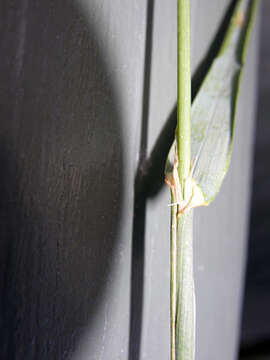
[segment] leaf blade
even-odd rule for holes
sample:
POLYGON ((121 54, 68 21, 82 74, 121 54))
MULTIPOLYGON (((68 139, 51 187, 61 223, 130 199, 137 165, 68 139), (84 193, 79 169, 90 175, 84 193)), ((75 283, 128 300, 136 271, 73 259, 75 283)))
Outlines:
MULTIPOLYGON (((213 62, 192 105, 191 118, 191 155, 192 159, 191 166, 190 175, 202 192, 204 201, 194 206, 208 205, 214 200, 221 186, 228 169, 231 157, 233 139, 234 137, 234 126, 239 89, 242 75, 243 66, 247 52, 247 48, 250 36, 251 29, 254 22, 257 0, 238 0, 231 21, 224 38, 219 54, 213 62), (209 161, 209 154, 211 154, 211 158, 209 161)), ((167 177, 171 174, 174 164, 175 152, 173 143, 167 159, 165 172, 167 177)))
POLYGON ((256 5, 256 1, 241 0, 237 5, 218 57, 214 61, 205 79, 193 104, 192 109, 192 176, 204 194, 205 202, 208 204, 214 200, 220 188, 227 171, 230 162, 234 135, 234 127, 240 82, 248 43, 250 35, 251 28, 253 24, 256 5))

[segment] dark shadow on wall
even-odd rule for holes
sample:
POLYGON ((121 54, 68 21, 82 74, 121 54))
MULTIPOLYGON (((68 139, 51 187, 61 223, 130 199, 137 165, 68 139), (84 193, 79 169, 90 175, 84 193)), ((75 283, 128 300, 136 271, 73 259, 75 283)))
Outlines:
POLYGON ((147 159, 148 136, 149 116, 150 92, 152 57, 153 29, 155 0, 148 0, 147 5, 146 19, 145 50, 144 66, 143 103, 141 121, 140 148, 139 149, 140 153, 134 186, 134 198, 133 217, 132 240, 131 278, 130 313, 129 344, 129 350, 128 360, 139 360, 141 351, 141 343, 143 316, 144 273, 145 255, 145 236, 146 214, 147 194, 143 192, 141 187, 142 183, 142 178, 146 175, 144 172, 144 163, 147 159))
POLYGON ((269 44, 270 28, 269 18, 270 14, 270 4, 267 0, 261 3, 261 21, 259 55, 258 78, 258 101, 256 121, 256 131, 253 176, 250 221, 248 252, 248 256, 242 318, 240 359, 245 358, 256 359, 263 355, 270 360, 270 313, 269 309, 270 299, 270 215, 269 207, 270 199, 270 190, 269 186, 270 172, 269 162, 270 144, 270 129, 269 125, 270 103, 270 81, 269 77, 270 67, 270 48, 269 44))
POLYGON ((122 197, 122 154, 121 119, 110 73, 103 60, 105 55, 99 47, 98 36, 93 27, 86 23, 71 1, 57 0, 52 1, 16 0, 12 2, 4 1, 0 17, 1 42, 0 83, 0 187, 1 191, 0 202, 0 302, 0 359, 14 359, 41 360, 69 358, 86 327, 90 325, 92 316, 97 310, 106 281, 115 248, 122 197))

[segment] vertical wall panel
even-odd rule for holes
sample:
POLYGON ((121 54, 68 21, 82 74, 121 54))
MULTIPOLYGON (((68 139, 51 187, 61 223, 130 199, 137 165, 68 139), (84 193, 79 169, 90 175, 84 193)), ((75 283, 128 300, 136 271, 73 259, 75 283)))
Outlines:
MULTIPOLYGON (((155 145, 168 119, 173 125, 176 99, 176 0, 113 0, 51 0, 44 2, 29 0, 6 0, 1 3, 0 22, 0 119, 0 159, 1 169, 0 226, 1 254, 0 289, 1 293, 0 358, 7 359, 149 360, 169 359, 169 207, 169 192, 162 184, 162 153, 167 143, 158 150, 155 145), (157 166, 145 191, 140 179, 151 170, 157 159, 157 166), (155 190, 146 197, 145 192, 153 182, 155 190), (144 163, 154 150, 152 161, 144 163)), ((253 37, 237 119, 236 144, 229 176, 215 204, 208 209, 198 210, 195 223, 195 264, 198 311, 197 360, 211 359, 234 360, 237 343, 238 324, 246 241, 245 233, 248 205, 250 158, 252 139, 256 60, 256 36, 253 37)), ((203 2, 192 0, 192 66, 194 73, 205 56, 229 4, 227 0, 203 2)))

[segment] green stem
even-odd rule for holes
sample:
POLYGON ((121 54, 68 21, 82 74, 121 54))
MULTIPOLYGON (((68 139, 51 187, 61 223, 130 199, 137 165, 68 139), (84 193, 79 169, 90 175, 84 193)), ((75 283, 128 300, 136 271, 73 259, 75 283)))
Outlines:
MULTIPOLYGON (((192 209, 185 214, 177 215, 177 206, 173 206, 171 210, 171 241, 170 254, 171 276, 170 287, 171 285, 170 308, 171 312, 170 316, 171 322, 171 360, 194 360, 195 354, 195 300, 194 285, 193 262, 192 222, 192 209)), ((172 201, 176 200, 172 191, 171 195, 172 201)))
MULTIPOLYGON (((194 360, 195 337, 194 334, 195 329, 194 322, 195 317, 194 310, 193 262, 192 258, 193 254, 192 243, 192 213, 178 215, 179 205, 173 206, 171 212, 171 252, 170 256, 171 268, 171 302, 170 306, 171 312, 171 360, 194 360)), ((177 121, 176 136, 177 150, 175 155, 178 162, 178 174, 183 198, 185 199, 185 181, 189 177, 191 157, 191 83, 190 60, 190 0, 178 0, 178 72, 177 121)), ((172 204, 177 201, 172 190, 171 194, 172 204)))
MULTIPOLYGON (((176 304, 177 298, 177 260, 177 207, 173 206, 171 210, 171 233, 170 256, 170 269, 171 273, 170 280, 170 309, 171 331, 171 360, 176 360, 176 310, 177 302, 176 304)), ((175 201, 174 196, 172 191, 171 196, 172 201, 175 201)))
MULTIPOLYGON (((192 211, 183 212, 182 201, 180 192, 182 191, 184 200, 188 201, 185 194, 186 180, 190 175, 191 149, 191 107, 190 50, 190 0, 178 0, 178 118, 176 134, 177 149, 171 148, 166 166, 166 179, 171 189, 171 238, 170 257, 171 283, 170 305, 171 315, 171 360, 195 360, 195 301, 193 264, 192 211), (178 163, 178 176, 174 169, 178 163)), ((238 0, 231 23, 226 33, 225 38, 218 57, 211 67, 198 96, 201 104, 195 106, 203 110, 214 100, 213 107, 219 111, 215 114, 214 133, 199 134, 202 138, 199 143, 198 151, 201 157, 200 146, 206 141, 204 136, 208 136, 208 144, 212 144, 212 149, 218 164, 210 168, 197 170, 203 175, 199 185, 205 185, 207 197, 203 194, 208 204, 211 200, 212 192, 211 185, 215 195, 220 185, 218 176, 223 179, 226 162, 230 157, 233 127, 239 82, 241 70, 234 69, 236 62, 243 63, 250 31, 250 25, 254 18, 254 11, 257 1, 247 0, 238 0), (231 66, 232 78, 226 79, 228 64, 231 66), (226 92, 218 89, 223 89, 222 84, 225 79, 228 83, 224 84, 226 92), (215 97, 216 91, 222 91, 220 96, 215 97), (215 147, 218 140, 219 146, 216 151, 215 147), (215 131, 219 138, 214 137, 215 131), (207 96, 205 101, 205 92, 207 96)), ((208 124, 212 119, 204 118, 197 124, 208 124)), ((208 156, 212 156, 211 150, 208 156)), ((206 160, 202 163, 207 165, 206 160)))
POLYGON ((176 253, 177 258, 176 263, 176 295, 175 344, 175 360, 194 360, 195 356, 195 299, 194 284, 193 261, 193 213, 190 209, 189 211, 177 217, 177 233, 176 237, 177 245, 176 253))
POLYGON ((178 106, 177 113, 177 126, 176 135, 178 159, 179 162, 178 167, 179 177, 184 197, 184 191, 185 179, 189 176, 191 156, 191 120, 190 122, 191 114, 191 81, 190 58, 190 0, 178 0, 178 89, 177 102, 178 106))

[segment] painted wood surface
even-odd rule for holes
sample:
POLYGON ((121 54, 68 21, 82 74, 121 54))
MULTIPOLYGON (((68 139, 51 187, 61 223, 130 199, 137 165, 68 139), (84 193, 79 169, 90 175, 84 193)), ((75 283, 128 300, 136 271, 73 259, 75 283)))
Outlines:
MULTIPOLYGON (((0 20, 0 141, 1 195, 0 200, 1 278, 0 357, 4 359, 55 360, 63 359, 118 360, 168 359, 169 349, 169 195, 164 186, 155 196, 140 188, 141 180, 151 167, 151 162, 146 162, 168 118, 173 119, 176 95, 176 1, 71 0, 63 1, 6 0, 1 3, 0 20)), ((253 37, 243 88, 236 130, 236 142, 230 174, 216 203, 208 209, 199 210, 196 216, 195 239, 195 264, 198 305, 198 359, 234 360, 237 343, 241 288, 245 258, 249 179, 256 63, 256 38, 253 37)), ((230 1, 203 2, 192 0, 192 58, 194 71, 205 56, 230 1)), ((162 179, 163 168, 159 167, 157 179, 158 188, 162 179)), ((151 159, 162 158, 158 149, 151 159)))

